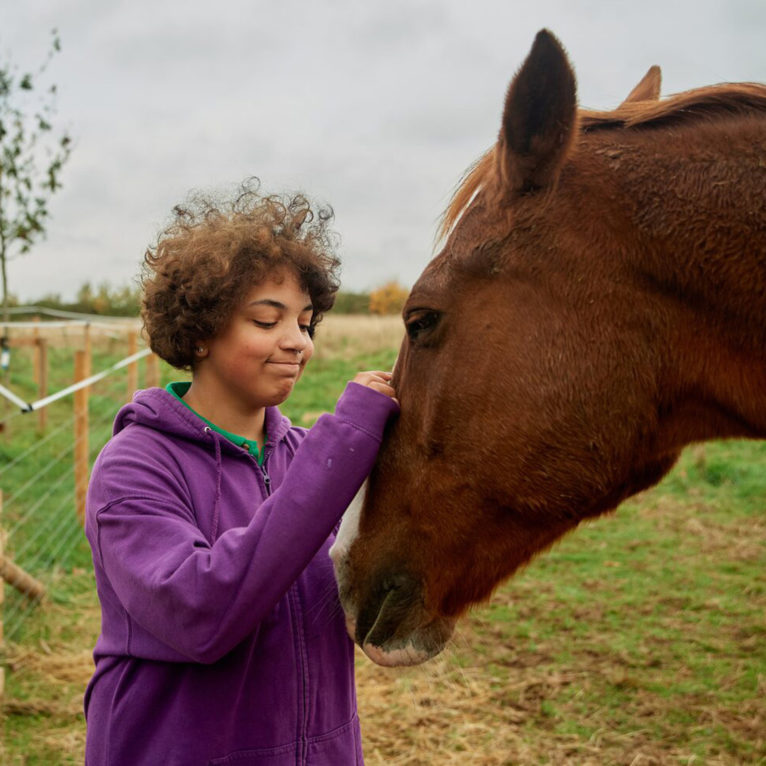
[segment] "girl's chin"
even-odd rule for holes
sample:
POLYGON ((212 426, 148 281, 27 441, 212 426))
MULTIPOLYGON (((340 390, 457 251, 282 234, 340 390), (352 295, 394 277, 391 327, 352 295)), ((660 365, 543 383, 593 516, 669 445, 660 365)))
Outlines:
POLYGON ((285 402, 292 392, 293 390, 295 381, 292 379, 289 383, 278 387, 267 395, 261 398, 262 406, 277 406, 285 402))

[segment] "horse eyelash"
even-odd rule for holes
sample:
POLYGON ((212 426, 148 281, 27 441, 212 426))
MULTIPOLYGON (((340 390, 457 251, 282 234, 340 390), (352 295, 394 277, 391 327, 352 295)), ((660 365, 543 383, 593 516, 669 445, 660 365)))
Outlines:
POLYGON ((426 310, 421 313, 415 312, 415 318, 409 319, 406 323, 406 329, 409 337, 413 340, 423 332, 434 327, 440 317, 439 311, 426 310))

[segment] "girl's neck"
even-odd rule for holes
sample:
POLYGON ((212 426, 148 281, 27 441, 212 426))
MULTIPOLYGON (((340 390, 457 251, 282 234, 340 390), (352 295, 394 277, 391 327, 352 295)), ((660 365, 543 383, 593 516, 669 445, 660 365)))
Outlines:
POLYGON ((264 443, 265 407, 251 408, 228 397, 220 397, 193 382, 184 396, 184 402, 196 412, 220 428, 248 439, 254 440, 262 447, 264 443))

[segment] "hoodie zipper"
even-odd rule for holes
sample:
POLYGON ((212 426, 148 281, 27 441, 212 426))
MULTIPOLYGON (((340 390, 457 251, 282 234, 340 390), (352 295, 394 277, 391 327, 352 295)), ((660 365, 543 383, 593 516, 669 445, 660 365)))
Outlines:
MULTIPOLYGON (((256 459, 255 461, 261 473, 264 483, 265 491, 267 497, 271 495, 271 479, 266 468, 266 464, 269 456, 264 450, 263 460, 259 463, 256 459)), ((264 448, 265 451, 265 445, 264 448)))
MULTIPOLYGON (((298 662, 299 674, 298 699, 298 739, 300 747, 296 764, 305 764, 307 758, 308 701, 307 660, 304 636, 304 627, 297 582, 288 589, 288 603, 290 608, 292 621, 295 627, 294 646, 298 662)), ((262 475, 267 496, 271 495, 271 479, 266 469, 267 455, 259 466, 262 475)))
MULTIPOLYGON (((308 740, 307 736, 309 711, 308 677, 307 673, 308 661, 306 653, 304 626, 297 581, 289 589, 287 593, 292 622, 294 626, 294 650, 297 658, 299 679, 297 692, 298 696, 298 729, 297 733, 299 745, 296 762, 300 766, 306 763, 307 756, 308 740)), ((263 478, 267 496, 271 494, 271 480, 266 468, 268 453, 260 467, 263 478)))
POLYGON ((309 703, 306 654, 304 625, 296 582, 287 593, 295 629, 294 642, 294 648, 297 656, 299 676, 298 695, 298 738, 300 749, 296 764, 306 764, 308 739, 307 735, 309 712, 309 703))
POLYGON ((269 475, 263 466, 259 466, 262 474, 267 497, 271 495, 271 479, 269 475))

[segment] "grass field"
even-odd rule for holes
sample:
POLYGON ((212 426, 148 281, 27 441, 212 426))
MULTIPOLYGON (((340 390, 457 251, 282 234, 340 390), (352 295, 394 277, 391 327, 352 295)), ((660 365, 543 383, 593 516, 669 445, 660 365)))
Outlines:
MULTIPOLYGON (((462 623, 453 642, 443 654, 423 667, 385 670, 358 656, 359 702, 367 764, 626 764, 766 764, 766 442, 736 442, 692 446, 663 484, 627 502, 613 515, 581 527, 497 591, 489 603, 474 610, 462 623)), ((66 565, 51 573, 51 596, 26 623, 18 638, 5 646, 6 683, 2 764, 82 764, 85 725, 81 713, 82 692, 91 672, 90 652, 100 624, 86 544, 79 540, 66 565)), ((398 344, 398 326, 352 321, 329 322, 318 337, 319 352, 284 411, 298 424, 310 425, 320 412, 331 409, 344 381, 360 368, 390 367, 398 344)))

